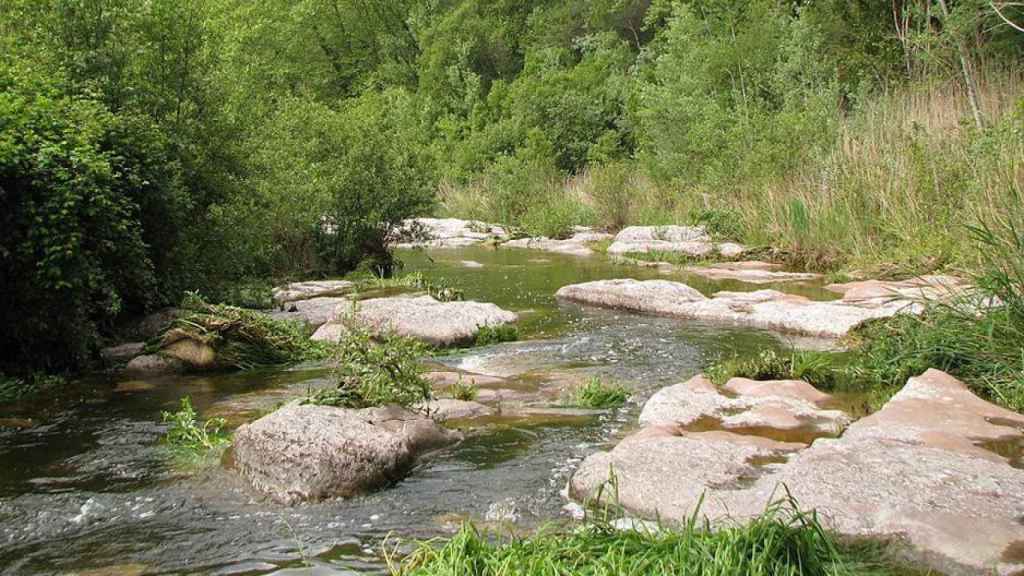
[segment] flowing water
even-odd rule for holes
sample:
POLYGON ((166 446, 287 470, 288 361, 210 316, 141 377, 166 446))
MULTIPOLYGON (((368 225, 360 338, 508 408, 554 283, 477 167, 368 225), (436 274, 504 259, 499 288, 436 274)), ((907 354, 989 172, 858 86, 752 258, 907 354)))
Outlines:
MULTIPOLYGON (((355 574, 388 572, 381 552, 395 537, 423 539, 450 533, 464 518, 480 522, 513 517, 522 529, 562 518, 564 501, 560 494, 575 466, 590 453, 607 447, 635 424, 639 406, 656 389, 691 377, 716 355, 785 345, 771 334, 557 304, 553 295, 563 285, 597 279, 667 277, 654 270, 613 263, 602 257, 581 258, 533 251, 468 248, 403 252, 407 271, 422 271, 428 278, 443 278, 464 290, 467 299, 491 302, 521 313, 520 342, 460 351, 435 359, 440 363, 470 371, 506 376, 525 385, 598 375, 625 384, 635 392, 629 404, 620 410, 591 414, 539 413, 519 420, 498 420, 468 431, 466 441, 424 462, 404 482, 366 497, 290 507, 279 506, 256 496, 229 468, 215 464, 191 471, 177 467, 161 444, 161 410, 174 410, 181 396, 190 395, 201 416, 222 415, 234 427, 313 387, 327 384, 328 371, 319 365, 234 374, 149 378, 103 375, 84 380, 74 401, 36 417, 30 428, 0 428, 0 574, 355 574)), ((746 284, 706 282, 689 276, 682 279, 702 291, 754 289, 746 284)), ((827 297, 814 287, 802 290, 814 297, 827 297)), ((20 415, 0 412, 0 419, 20 415)))

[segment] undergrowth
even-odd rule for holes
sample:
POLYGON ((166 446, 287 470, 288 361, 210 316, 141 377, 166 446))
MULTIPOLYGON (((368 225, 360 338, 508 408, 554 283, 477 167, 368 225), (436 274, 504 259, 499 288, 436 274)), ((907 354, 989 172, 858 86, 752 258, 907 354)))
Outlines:
POLYGON ((468 383, 464 381, 462 375, 460 374, 457 381, 451 384, 448 389, 449 395, 454 399, 464 401, 475 401, 479 394, 479 388, 472 382, 468 383))
POLYGON ((304 404, 323 405, 350 408, 359 408, 395 404, 406 407, 414 406, 433 397, 431 385, 423 376, 423 368, 419 360, 429 351, 426 345, 416 340, 388 333, 375 338, 364 328, 353 322, 347 322, 346 334, 337 346, 333 360, 335 365, 333 377, 336 381, 336 386, 312 392, 303 400, 304 404))
POLYGON ((486 346, 506 342, 512 342, 519 339, 519 334, 517 326, 509 324, 493 326, 487 325, 480 327, 475 337, 474 344, 477 346, 486 346))
POLYGON ((529 537, 496 538, 468 524, 450 539, 425 542, 402 561, 389 560, 392 576, 609 576, 614 575, 647 576, 844 576, 893 573, 879 561, 879 549, 844 546, 824 529, 815 513, 801 512, 791 498, 773 504, 759 517, 744 525, 734 525, 713 529, 695 514, 677 529, 645 530, 617 530, 605 521, 593 521, 571 531, 548 527, 529 537))
POLYGON ((218 366, 245 369, 326 358, 330 352, 330 344, 312 341, 308 338, 304 327, 296 322, 275 320, 260 312, 221 304, 211 305, 195 294, 190 294, 181 305, 186 313, 172 323, 169 329, 155 342, 150 345, 151 349, 170 339, 178 339, 183 336, 210 346, 215 350, 218 366))

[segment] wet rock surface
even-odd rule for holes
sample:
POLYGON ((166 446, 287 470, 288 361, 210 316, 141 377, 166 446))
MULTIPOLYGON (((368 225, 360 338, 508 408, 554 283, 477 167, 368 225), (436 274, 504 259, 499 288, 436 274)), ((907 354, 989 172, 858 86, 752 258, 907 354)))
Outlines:
POLYGON ((867 320, 892 316, 899 313, 915 313, 921 311, 921 304, 910 300, 891 299, 885 302, 852 300, 822 302, 773 290, 762 290, 751 292, 719 292, 709 299, 685 284, 664 280, 639 281, 630 279, 605 280, 567 286, 557 291, 557 297, 566 301, 643 313, 729 324, 823 338, 839 338, 867 320))
POLYGON ((589 256, 595 253, 590 244, 596 242, 611 240, 613 236, 607 233, 599 232, 586 228, 576 230, 571 238, 563 239, 553 239, 544 237, 536 238, 527 238, 512 240, 504 243, 501 247, 531 249, 580 256, 589 256))
POLYGON ((282 305, 292 302, 300 301, 329 296, 337 296, 351 291, 354 287, 354 282, 342 280, 321 280, 292 283, 273 289, 272 294, 275 303, 282 305))
MULTIPOLYGON (((402 296, 361 301, 354 313, 354 320, 377 334, 392 331, 399 335, 414 338, 433 345, 446 346, 472 341, 483 326, 493 327, 515 322, 518 316, 493 304, 468 301, 441 302, 430 296, 402 296)), ((323 325, 313 336, 313 340, 334 341, 340 339, 345 332, 344 323, 340 320, 323 325)), ((340 310, 338 315, 343 315, 347 310, 340 310)))
POLYGON ((457 434, 440 428, 429 418, 396 408, 357 410, 292 404, 239 429, 235 435, 233 451, 235 465, 257 490, 282 503, 289 504, 335 497, 352 497, 399 480, 422 454, 457 441, 457 434))
POLYGON ((679 253, 695 257, 708 257, 717 255, 729 259, 739 257, 745 251, 744 247, 734 243, 715 243, 703 226, 634 226, 623 229, 614 239, 608 250, 608 254, 621 255, 643 253, 679 253))
POLYGON ((508 238, 509 234, 503 227, 487 223, 450 218, 419 218, 406 221, 398 234, 399 242, 395 244, 396 248, 430 247, 435 248, 456 248, 475 245, 490 241, 501 241, 508 238))
MULTIPOLYGON (((720 432, 690 433, 674 423, 653 425, 621 442, 614 450, 587 458, 570 482, 572 495, 580 500, 597 496, 613 470, 621 504, 636 514, 680 522, 691 515, 703 496, 701 513, 714 523, 754 517, 786 487, 804 508, 817 510, 828 527, 845 536, 879 539, 895 543, 909 559, 948 574, 1015 574, 1024 568, 1024 558, 1015 553, 1024 539, 1024 470, 1013 466, 1013 460, 991 450, 991 443, 1024 437, 1024 417, 978 399, 962 383, 934 369, 908 382, 905 388, 876 413, 852 424, 839 439, 818 439, 808 448, 757 436, 720 432)), ((732 391, 758 395, 778 387, 769 383, 738 382, 732 391)), ((680 409, 681 419, 691 418, 693 414, 680 409)))
POLYGON ((704 266, 690 266, 685 268, 686 271, 711 280, 734 280, 754 284, 769 284, 773 283, 816 280, 821 278, 821 274, 788 272, 784 271, 782 265, 773 263, 758 261, 743 261, 741 262, 727 262, 704 266))

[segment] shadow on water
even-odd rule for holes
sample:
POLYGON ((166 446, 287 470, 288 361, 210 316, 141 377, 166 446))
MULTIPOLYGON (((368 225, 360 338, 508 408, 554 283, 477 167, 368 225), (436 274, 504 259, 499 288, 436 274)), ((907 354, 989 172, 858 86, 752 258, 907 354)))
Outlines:
MULTIPOLYGON (((188 394, 203 417, 223 416, 234 426, 255 418, 312 387, 329 385, 327 369, 313 366, 220 375, 153 378, 99 376, 82 383, 90 392, 76 403, 38 420, 33 428, 0 430, 0 574, 53 574, 116 566, 108 573, 293 574, 383 573, 379 552, 384 537, 429 538, 450 531, 452 516, 482 520, 494 502, 513 501, 526 528, 557 518, 564 503, 559 493, 580 461, 634 425, 639 407, 654 390, 694 375, 714 356, 782 344, 769 334, 557 304, 552 294, 569 283, 619 277, 664 278, 658 271, 615 264, 601 258, 580 258, 537 252, 472 248, 403 253, 407 268, 442 277, 465 290, 467 298, 493 302, 520 313, 523 341, 451 353, 435 361, 475 372, 515 376, 543 373, 548 380, 596 375, 620 382, 633 390, 633 399, 623 409, 580 418, 530 417, 469 430, 465 442, 424 462, 405 480, 388 489, 360 498, 284 507, 259 499, 233 472, 217 466, 187 473, 174 467, 161 444, 161 411, 175 409, 180 398, 188 394), (479 262, 483 267, 466 267, 462 261, 479 262)), ((704 281, 695 287, 710 293, 716 286, 704 281)))

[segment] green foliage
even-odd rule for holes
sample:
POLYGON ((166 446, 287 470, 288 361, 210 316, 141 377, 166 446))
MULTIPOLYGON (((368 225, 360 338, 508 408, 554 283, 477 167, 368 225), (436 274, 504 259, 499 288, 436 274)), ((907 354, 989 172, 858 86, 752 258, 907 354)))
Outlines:
POLYGON ((22 377, 8 376, 0 372, 0 405, 31 399, 41 394, 55 392, 67 385, 67 380, 62 376, 37 372, 22 377))
POLYGON ((180 409, 174 412, 162 412, 162 421, 169 426, 163 441, 177 456, 196 459, 203 457, 214 450, 225 447, 230 443, 230 436, 222 430, 226 421, 222 418, 216 418, 200 421, 193 407, 189 396, 183 396, 180 401, 180 409))
POLYGON ((735 356, 720 360, 706 369, 706 375, 716 386, 721 386, 734 377, 756 380, 802 380, 820 389, 833 390, 846 386, 848 370, 842 357, 833 353, 794 350, 786 354, 782 354, 771 349, 764 349, 754 356, 735 356))
POLYGON ((549 528, 526 538, 495 539, 467 524, 450 539, 423 543, 400 563, 392 565, 392 574, 406 576, 532 576, 536 574, 628 575, 649 576, 668 574, 700 576, 752 575, 767 576, 834 576, 896 573, 876 561, 877 551, 845 547, 824 529, 816 515, 799 511, 790 499, 771 505, 764 514, 744 524, 713 529, 697 519, 698 513, 678 528, 653 531, 633 530, 622 531, 602 522, 592 522, 571 531, 561 531, 549 528))
POLYGON ((591 409, 603 409, 614 408, 624 405, 629 398, 631 392, 622 384, 606 382, 597 377, 593 377, 573 390, 569 402, 572 406, 591 409))
POLYGON ((173 340, 183 336, 210 346, 215 350, 218 366, 247 369, 325 358, 331 353, 329 344, 309 340, 304 327, 296 322, 275 320, 261 312, 221 304, 211 305, 195 294, 191 294, 181 305, 188 313, 173 321, 167 331, 161 337, 162 341, 173 340))
POLYGON ((460 374, 457 382, 451 384, 448 389, 448 392, 451 397, 457 400, 466 401, 475 401, 479 394, 479 388, 472 382, 468 383, 464 382, 462 375, 460 374))
POLYGON ((309 395, 303 402, 309 404, 356 408, 394 404, 406 407, 410 407, 430 399, 433 395, 430 383, 423 378, 420 358, 429 351, 425 345, 413 339, 387 334, 374 339, 367 330, 350 321, 346 326, 347 333, 337 348, 334 356, 336 387, 319 390, 309 395))
POLYGON ((512 342, 519 339, 519 334, 518 327, 513 324, 502 324, 497 326, 485 325, 480 327, 476 335, 474 342, 476 346, 487 346, 504 342, 512 342))

